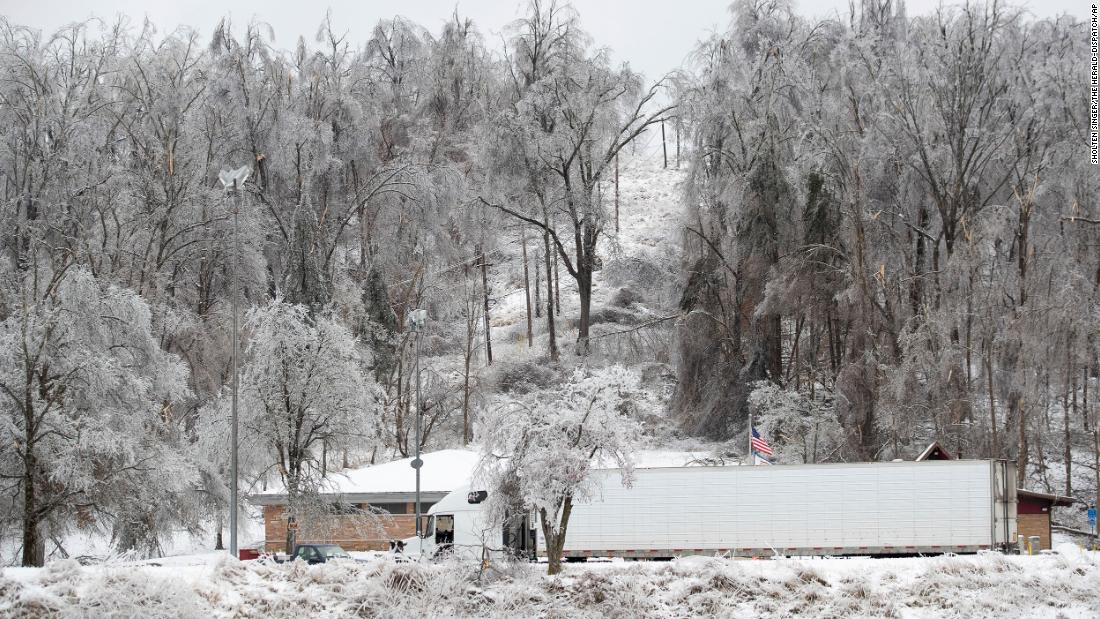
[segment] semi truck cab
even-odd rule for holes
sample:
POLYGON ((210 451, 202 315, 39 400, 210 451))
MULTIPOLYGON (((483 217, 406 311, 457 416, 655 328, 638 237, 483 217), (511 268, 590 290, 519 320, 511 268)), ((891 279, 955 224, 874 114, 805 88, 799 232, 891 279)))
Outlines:
POLYGON ((410 557, 433 557, 456 556, 467 559, 481 560, 490 556, 499 557, 505 555, 533 559, 535 555, 535 540, 534 519, 525 513, 507 518, 504 525, 493 524, 484 501, 487 497, 486 492, 463 487, 451 492, 429 509, 426 524, 423 529, 423 538, 412 537, 393 544, 397 548, 404 546, 403 554, 410 557))

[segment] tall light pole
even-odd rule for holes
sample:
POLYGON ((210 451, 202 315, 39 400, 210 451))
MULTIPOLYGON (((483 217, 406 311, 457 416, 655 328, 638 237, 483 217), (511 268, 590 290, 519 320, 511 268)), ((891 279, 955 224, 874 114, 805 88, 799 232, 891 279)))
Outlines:
POLYGON ((421 402, 420 379, 420 347, 421 333, 427 318, 427 311, 423 309, 415 309, 410 312, 407 318, 407 324, 409 329, 416 334, 415 349, 416 394, 415 435, 415 455, 411 465, 415 471, 415 525, 417 540, 418 554, 422 554, 423 542, 421 503, 421 469, 423 463, 421 457, 421 402))
MULTIPOLYGON (((231 489, 230 522, 230 553, 234 558, 238 557, 237 531, 238 527, 237 521, 239 504, 238 481, 238 408, 239 374, 238 369, 239 349, 238 316, 239 312, 238 301, 239 292, 238 275, 239 245, 238 225, 239 197, 234 200, 233 215, 233 236, 232 287, 231 297, 232 307, 232 377, 231 418, 231 474, 230 485, 231 489)), ((219 179, 222 184, 227 199, 231 190, 235 193, 249 176, 251 171, 247 165, 232 171, 225 170, 219 171, 219 179)))

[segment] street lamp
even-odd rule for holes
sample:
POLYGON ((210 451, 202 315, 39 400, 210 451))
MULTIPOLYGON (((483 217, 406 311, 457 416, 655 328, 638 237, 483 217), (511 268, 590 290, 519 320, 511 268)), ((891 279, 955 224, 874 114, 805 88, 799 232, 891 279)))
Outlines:
POLYGON ((415 456, 411 464, 415 471, 415 526, 417 539, 418 553, 422 554, 423 545, 422 538, 421 487, 420 473, 423 463, 421 457, 421 402, 420 379, 420 345, 421 333, 427 318, 427 311, 423 309, 416 309, 411 311, 407 317, 407 326, 409 330, 416 334, 415 348, 416 382, 415 449, 415 456))
MULTIPOLYGON (((232 266, 232 386, 231 409, 231 494, 230 521, 230 553, 234 558, 238 557, 237 531, 238 527, 237 518, 239 504, 238 489, 238 391, 239 387, 238 366, 239 348, 238 325, 238 264, 239 250, 238 227, 239 199, 234 201, 233 216, 233 238, 234 248, 232 266)), ((250 174, 251 169, 248 165, 234 170, 220 170, 219 179, 224 188, 226 202, 231 191, 235 193, 243 184, 250 174)))

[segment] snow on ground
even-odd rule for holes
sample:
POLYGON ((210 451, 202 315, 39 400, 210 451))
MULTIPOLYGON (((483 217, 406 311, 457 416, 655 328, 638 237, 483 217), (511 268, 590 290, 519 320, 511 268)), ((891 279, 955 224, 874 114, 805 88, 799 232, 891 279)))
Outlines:
MULTIPOLYGON (((714 457, 710 452, 698 451, 677 451, 650 449, 636 451, 632 454, 635 468, 661 468, 691 466, 707 463, 714 457)), ((612 468, 616 466, 613 461, 595 460, 595 466, 612 468)))
POLYGON ((57 561, 44 568, 9 568, 0 572, 0 617, 48 616, 185 617, 509 617, 686 617, 759 616, 947 618, 1011 617, 1076 619, 1100 617, 1100 555, 1066 545, 1056 553, 1032 557, 992 555, 899 559, 733 560, 697 557, 662 563, 606 563, 566 564, 563 575, 547 578, 544 565, 495 564, 484 570, 470 563, 409 564, 381 558, 316 566, 263 564, 222 559, 211 564, 204 559, 189 565, 157 566, 114 565, 83 567, 74 561, 57 561))
MULTIPOLYGON (((167 565, 181 557, 185 561, 192 562, 203 556, 217 557, 221 554, 214 550, 216 535, 211 525, 204 534, 195 535, 183 530, 165 531, 161 536, 160 557, 148 559, 129 553, 120 553, 115 546, 109 532, 96 531, 76 532, 51 540, 46 544, 47 562, 67 557, 77 559, 85 563, 103 563, 124 564, 140 562, 154 562, 167 565), (54 543, 61 542, 61 549, 54 543)), ((264 540, 264 526, 260 509, 245 503, 246 515, 239 520, 239 547, 251 547, 264 540)), ((18 538, 9 538, 0 548, 0 565, 19 565, 21 552, 18 538)), ((228 532, 226 528, 223 543, 229 544, 228 532)))

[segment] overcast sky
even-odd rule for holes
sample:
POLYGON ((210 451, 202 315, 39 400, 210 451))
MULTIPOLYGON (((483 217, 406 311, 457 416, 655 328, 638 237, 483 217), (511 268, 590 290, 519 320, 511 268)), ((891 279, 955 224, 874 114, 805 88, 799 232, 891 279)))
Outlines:
MULTIPOLYGON (((457 6, 460 15, 472 18, 490 45, 499 46, 501 32, 507 24, 522 15, 526 2, 522 0, 353 0, 316 1, 244 0, 167 0, 144 2, 137 0, 0 0, 0 12, 13 22, 50 32, 65 24, 94 16, 113 19, 118 13, 132 17, 137 27, 146 16, 164 33, 186 24, 207 37, 220 17, 228 14, 238 26, 258 17, 274 28, 278 48, 291 49, 301 34, 310 42, 327 9, 331 7, 335 25, 349 32, 353 41, 364 43, 377 20, 401 14, 436 33, 457 6)), ((593 37, 595 44, 612 49, 614 58, 626 61, 652 79, 680 66, 697 41, 715 31, 724 29, 729 23, 728 0, 572 0, 584 27, 593 37)), ((1089 0, 1041 0, 1023 4, 1034 15, 1047 16, 1068 12, 1083 20, 1088 15, 1089 0)), ((821 15, 847 11, 848 0, 794 0, 803 13, 821 15)), ((911 15, 927 12, 939 4, 939 0, 909 0, 906 11, 911 15)))

